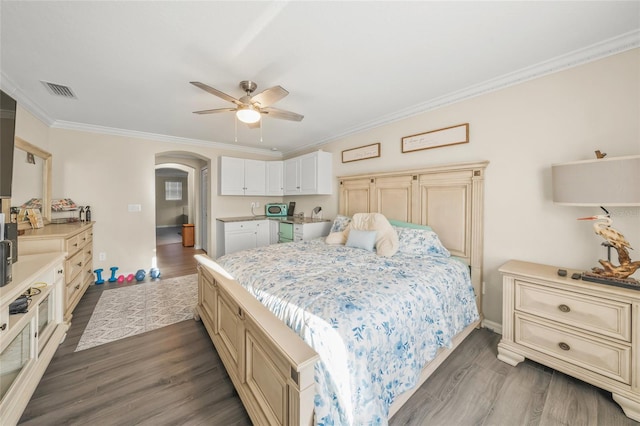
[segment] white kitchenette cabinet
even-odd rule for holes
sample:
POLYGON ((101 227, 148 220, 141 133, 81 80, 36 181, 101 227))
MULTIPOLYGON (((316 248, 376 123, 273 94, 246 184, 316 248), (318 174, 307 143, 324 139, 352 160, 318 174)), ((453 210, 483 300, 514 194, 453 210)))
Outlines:
POLYGON ((266 187, 265 188, 266 165, 266 161, 227 157, 220 157, 220 195, 242 195, 261 196, 265 195, 266 187))

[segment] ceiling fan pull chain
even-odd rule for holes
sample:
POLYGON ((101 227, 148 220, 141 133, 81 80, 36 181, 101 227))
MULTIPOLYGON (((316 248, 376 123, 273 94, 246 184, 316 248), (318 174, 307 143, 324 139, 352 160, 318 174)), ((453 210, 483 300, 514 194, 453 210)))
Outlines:
POLYGON ((263 119, 261 119, 260 122, 260 141, 262 144, 263 140, 263 127, 262 122, 263 124, 263 119))
POLYGON ((236 144, 238 142, 237 133, 237 124, 238 120, 236 116, 234 121, 235 127, 234 125, 235 129, 235 140, 236 144))

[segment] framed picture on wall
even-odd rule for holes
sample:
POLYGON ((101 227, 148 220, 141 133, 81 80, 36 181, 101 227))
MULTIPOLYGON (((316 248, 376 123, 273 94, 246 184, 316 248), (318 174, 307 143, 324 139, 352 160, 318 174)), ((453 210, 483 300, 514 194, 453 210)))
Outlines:
POLYGON ((469 142, 469 123, 466 123, 458 125, 408 136, 402 138, 401 143, 402 153, 410 152, 452 145, 467 143, 469 142))
POLYGON ((372 158, 380 157, 380 143, 376 143, 374 144, 368 145, 342 151, 342 163, 344 163, 372 158))

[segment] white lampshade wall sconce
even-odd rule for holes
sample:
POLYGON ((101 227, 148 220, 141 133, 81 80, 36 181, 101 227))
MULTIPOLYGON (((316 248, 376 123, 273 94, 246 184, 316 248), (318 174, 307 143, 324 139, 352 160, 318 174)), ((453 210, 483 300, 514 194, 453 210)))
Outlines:
POLYGON ((599 260, 601 268, 597 267, 588 272, 583 273, 582 278, 584 280, 616 285, 640 290, 640 282, 630 277, 640 266, 640 261, 631 261, 629 254, 630 244, 621 233, 611 227, 612 220, 605 207, 632 206, 640 206, 640 155, 606 158, 597 151, 599 159, 572 162, 552 165, 553 202, 557 204, 573 206, 599 206, 606 214, 580 218, 580 220, 597 220, 593 227, 596 233, 605 239, 604 245, 609 249, 608 260, 599 260), (617 251, 619 265, 613 264, 610 254, 611 247, 617 251))

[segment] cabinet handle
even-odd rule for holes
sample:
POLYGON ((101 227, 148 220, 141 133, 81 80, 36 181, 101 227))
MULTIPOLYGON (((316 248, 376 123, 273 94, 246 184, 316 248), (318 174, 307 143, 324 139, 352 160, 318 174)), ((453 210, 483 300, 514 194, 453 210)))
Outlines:
POLYGON ((2 323, 4 324, 0 325, 0 331, 2 331, 6 330, 7 327, 7 323, 2 323))
POLYGON ((63 269, 59 269, 57 272, 58 274, 62 274, 63 273, 63 269))
POLYGON ((73 244, 74 247, 77 247, 78 245, 78 243, 73 244))
POLYGON ((558 306, 558 308, 561 312, 566 313, 570 312, 571 311, 570 307, 564 304, 562 304, 558 306))
POLYGON ((76 291, 77 290, 80 289, 81 285, 79 284, 75 286, 76 291))
POLYGON ((570 350, 570 346, 567 344, 563 342, 560 342, 558 345, 560 348, 561 349, 565 351, 569 351, 570 350))
POLYGON ((82 262, 80 262, 76 265, 79 267, 82 267, 82 262))

